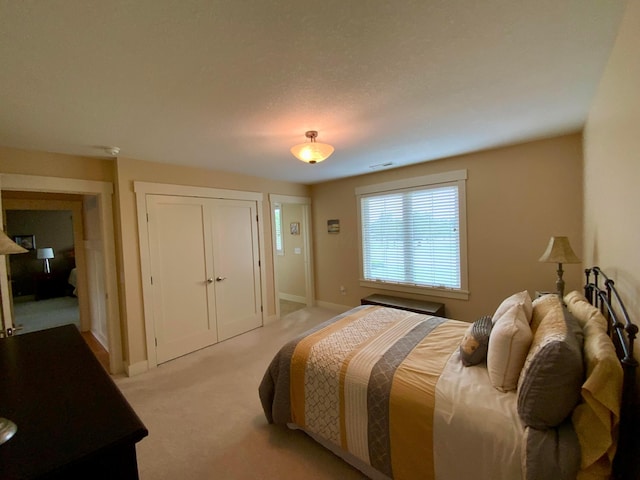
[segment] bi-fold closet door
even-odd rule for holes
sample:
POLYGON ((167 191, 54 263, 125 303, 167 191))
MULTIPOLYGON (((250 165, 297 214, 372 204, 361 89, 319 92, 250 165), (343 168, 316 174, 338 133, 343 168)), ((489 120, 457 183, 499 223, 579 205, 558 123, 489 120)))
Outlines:
POLYGON ((262 325, 257 209, 256 201, 158 195, 147 195, 149 248, 157 363, 161 363, 229 338, 262 325))

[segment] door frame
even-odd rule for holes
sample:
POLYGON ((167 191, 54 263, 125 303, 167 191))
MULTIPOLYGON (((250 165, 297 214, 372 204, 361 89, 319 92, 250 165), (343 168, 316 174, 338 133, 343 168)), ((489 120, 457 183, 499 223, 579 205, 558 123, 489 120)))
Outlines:
POLYGON ((151 280, 150 253, 148 239, 147 204, 146 195, 165 195, 176 196, 255 201, 257 209, 258 237, 260 261, 260 296, 262 304, 262 322, 263 326, 265 315, 264 308, 267 304, 266 292, 267 292, 264 260, 265 256, 264 247, 263 206, 263 193, 254 192, 230 190, 207 187, 201 187, 145 182, 134 181, 134 191, 136 198, 138 233, 143 300, 143 312, 145 328, 147 356, 147 368, 152 369, 158 366, 155 341, 155 320, 153 314, 153 298, 151 280))
MULTIPOLYGON (((0 174, 0 191, 5 190, 72 194, 96 196, 98 201, 98 209, 100 232, 103 242, 103 251, 104 263, 107 317, 110 369, 110 373, 119 373, 124 370, 120 322, 116 259, 114 219, 113 218, 113 184, 109 182, 18 174, 0 174)), ((0 256, 0 296, 3 300, 9 298, 7 269, 5 256, 0 256)), ((9 302, 2 301, 3 318, 12 321, 9 302)))
POLYGON ((309 197, 269 194, 270 205, 271 225, 272 235, 274 275, 274 287, 276 298, 276 318, 280 318, 279 292, 277 263, 275 217, 274 208, 276 204, 298 204, 302 206, 301 232, 304 249, 305 285, 306 301, 307 306, 315 306, 315 295, 313 265, 312 261, 313 257, 312 247, 311 201, 309 197))

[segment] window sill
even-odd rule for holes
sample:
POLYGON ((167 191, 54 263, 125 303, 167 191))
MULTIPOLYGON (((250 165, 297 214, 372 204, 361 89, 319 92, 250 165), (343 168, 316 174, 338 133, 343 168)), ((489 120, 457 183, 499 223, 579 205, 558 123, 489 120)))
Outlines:
POLYGON ((461 300, 468 300, 469 298, 470 292, 465 290, 456 290, 441 288, 436 288, 412 286, 374 281, 360 280, 360 286, 370 288, 393 291, 437 297, 449 298, 461 300))

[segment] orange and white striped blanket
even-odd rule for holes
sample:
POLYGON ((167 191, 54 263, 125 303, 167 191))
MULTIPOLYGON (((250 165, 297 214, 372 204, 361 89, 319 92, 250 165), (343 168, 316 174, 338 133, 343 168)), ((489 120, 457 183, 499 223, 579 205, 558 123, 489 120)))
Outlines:
POLYGON ((260 387, 260 394, 267 420, 277 423, 294 423, 309 432, 329 441, 391 478, 434 478, 433 433, 433 415, 436 385, 440 374, 468 328, 467 323, 376 306, 366 306, 352 310, 332 323, 324 324, 306 336, 294 340, 284 347, 272 362, 260 387))

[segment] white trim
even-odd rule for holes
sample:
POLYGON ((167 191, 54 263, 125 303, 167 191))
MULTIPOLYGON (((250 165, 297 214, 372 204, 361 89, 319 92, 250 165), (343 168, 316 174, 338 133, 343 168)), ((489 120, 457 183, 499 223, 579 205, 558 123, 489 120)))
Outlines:
POLYGON ((144 360, 139 362, 137 362, 126 366, 126 372, 127 376, 131 377, 139 375, 148 371, 149 369, 148 361, 144 360))
POLYGON ((51 177, 30 175, 14 174, 0 174, 2 178, 2 188, 7 190, 20 191, 45 192, 76 194, 113 194, 113 184, 108 182, 74 179, 58 177, 51 177))
MULTIPOLYGON (((103 241, 103 248, 107 313, 110 368, 112 374, 124 372, 119 308, 115 242, 115 237, 113 213, 113 184, 109 182, 95 181, 55 177, 37 176, 17 174, 0 174, 0 190, 61 193, 97 196, 99 208, 101 236, 103 241)), ((0 260, 0 288, 4 277, 4 283, 7 277, 6 264, 0 260)), ((2 298, 8 298, 2 288, 2 298)))
POLYGON ((414 286, 414 287, 405 285, 382 282, 369 281, 361 279, 359 281, 360 286, 373 289, 397 291, 407 293, 436 297, 453 298, 453 299, 468 300, 470 292, 466 290, 441 289, 435 288, 414 286))
POLYGON ((390 290, 408 293, 465 300, 469 300, 470 292, 468 286, 467 224, 466 189, 467 169, 409 178, 378 184, 359 187, 355 189, 357 205, 356 211, 357 217, 358 251, 359 273, 360 277, 359 282, 362 287, 390 290), (447 184, 456 184, 458 188, 460 241, 460 289, 444 289, 429 287, 424 287, 390 283, 369 281, 363 279, 362 225, 361 210, 361 196, 391 191, 447 184))
MULTIPOLYGON (((313 261, 312 225, 311 218, 311 200, 309 197, 269 194, 271 218, 273 254, 274 290, 277 296, 279 291, 277 269, 277 252, 275 246, 274 217, 273 208, 274 204, 298 204, 303 206, 301 227, 303 239, 305 274, 305 287, 306 299, 302 302, 309 306, 315 306, 315 291, 313 261)), ((279 302, 276 300, 276 316, 280 319, 280 313, 279 302)))
POLYGON ((272 204, 275 203, 283 203, 294 204, 311 205, 311 199, 308 197, 294 196, 275 194, 269 194, 269 200, 272 204))
POLYGON ((136 198, 137 221, 138 227, 138 242, 140 254, 140 265, 143 300, 143 313, 145 328, 147 356, 147 368, 152 369, 157 367, 155 336, 155 322, 153 316, 153 298, 151 288, 151 280, 150 253, 148 239, 147 205, 146 200, 146 195, 168 195, 175 196, 255 201, 257 215, 260 264, 260 279, 262 314, 262 325, 265 325, 265 314, 264 310, 267 303, 265 264, 263 209, 263 193, 213 188, 134 181, 134 190, 136 198))
POLYGON ((388 191, 398 190, 423 186, 454 182, 467 179, 467 169, 416 177, 413 177, 405 179, 358 187, 355 190, 356 195, 363 195, 388 191))
POLYGON ((259 202, 263 201, 264 195, 259 192, 255 192, 223 189, 207 187, 200 187, 168 184, 144 182, 134 181, 134 192, 137 194, 147 194, 196 197, 242 200, 250 200, 259 202))
POLYGON ((285 293, 279 293, 278 296, 280 300, 284 300, 289 301, 300 303, 306 303, 306 297, 291 294, 285 293))

